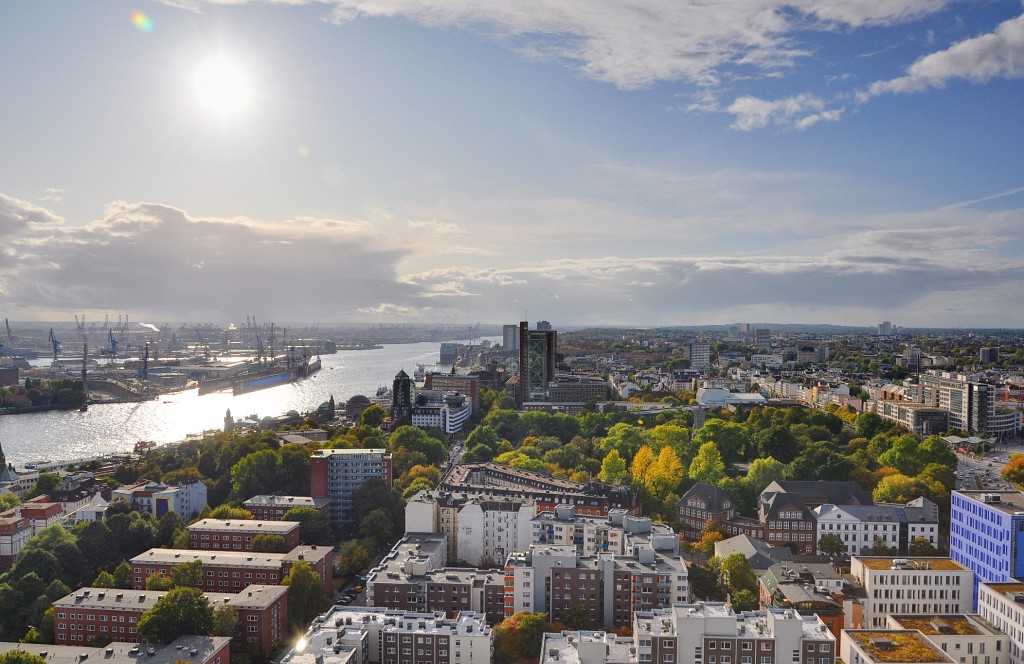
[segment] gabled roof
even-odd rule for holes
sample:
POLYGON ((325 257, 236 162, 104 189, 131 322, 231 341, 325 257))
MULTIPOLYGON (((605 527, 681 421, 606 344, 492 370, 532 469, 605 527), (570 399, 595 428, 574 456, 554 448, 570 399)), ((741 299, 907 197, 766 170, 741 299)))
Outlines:
POLYGON ((763 492, 786 492, 799 495, 806 505, 812 506, 824 504, 845 505, 874 505, 872 495, 855 482, 801 481, 791 481, 787 480, 773 482, 765 488, 763 492))
POLYGON ((799 495, 782 491, 774 492, 770 492, 766 489, 761 495, 759 507, 759 512, 762 516, 762 521, 777 519, 779 512, 787 508, 799 510, 803 519, 812 519, 813 515, 810 510, 799 495))
POLYGON ((730 509, 734 509, 731 499, 726 491, 716 486, 700 482, 698 482, 677 501, 677 507, 685 507, 689 499, 693 497, 700 497, 708 504, 708 511, 715 512, 722 512, 730 509))

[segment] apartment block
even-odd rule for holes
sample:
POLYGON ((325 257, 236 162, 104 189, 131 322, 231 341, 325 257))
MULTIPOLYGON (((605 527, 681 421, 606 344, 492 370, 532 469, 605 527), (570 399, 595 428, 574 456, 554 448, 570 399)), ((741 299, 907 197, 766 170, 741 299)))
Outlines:
POLYGON ((834 534, 842 538, 849 555, 869 555, 876 540, 900 554, 907 554, 910 543, 921 537, 937 548, 939 542, 939 516, 936 504, 921 497, 904 506, 894 505, 839 505, 825 504, 814 508, 813 513, 817 522, 817 532, 819 539, 825 535, 834 534))
POLYGON ((306 507, 316 509, 320 511, 329 518, 331 502, 328 497, 315 498, 307 496, 293 496, 259 495, 242 502, 242 507, 253 514, 254 519, 266 521, 280 521, 287 512, 293 508, 300 507, 306 507))
POLYGON ((1024 577, 1024 493, 1017 491, 953 491, 951 497, 950 557, 958 563, 973 571, 975 575, 974 598, 977 607, 978 584, 982 582, 1013 582, 1024 577))
POLYGON ((887 623, 887 617, 892 614, 956 614, 971 613, 973 605, 973 572, 948 558, 934 557, 906 558, 853 556, 851 560, 850 575, 863 585, 866 594, 862 626, 869 629, 883 628, 887 623))
POLYGON ((19 553, 33 533, 33 529, 28 520, 20 516, 11 516, 7 517, 0 517, 0 568, 7 569, 13 565, 19 553))
POLYGON ((895 630, 917 630, 930 642, 944 653, 949 655, 962 664, 1009 664, 1009 637, 986 620, 975 614, 955 615, 937 615, 930 614, 915 616, 889 616, 887 628, 895 630))
POLYGON ((978 613, 982 619, 986 620, 1007 635, 1009 641, 1008 648, 1008 664, 1024 664, 1024 583, 1023 582, 994 583, 984 582, 979 585, 978 598, 978 613))
POLYGON ((87 660, 101 661, 105 664, 137 664, 144 657, 147 664, 174 664, 185 659, 192 664, 229 664, 231 639, 227 637, 201 636, 188 635, 180 637, 167 645, 153 644, 142 646, 138 643, 116 640, 104 647, 91 647, 80 644, 74 645, 58 645, 42 643, 0 643, 0 653, 4 654, 16 651, 41 657, 49 664, 78 664, 87 660))
POLYGON ((286 550, 291 550, 299 546, 301 542, 300 524, 296 522, 275 521, 203 519, 189 526, 189 549, 251 551, 253 538, 260 535, 270 535, 282 538, 286 550))
POLYGON ((632 623, 637 662, 664 664, 675 662, 711 664, 834 664, 836 660, 837 644, 835 637, 817 616, 802 616, 790 609, 774 609, 736 614, 729 605, 717 603, 682 604, 659 610, 635 612, 632 623))
POLYGON ((392 483, 392 457, 385 449, 322 449, 314 452, 310 458, 311 494, 313 498, 326 498, 331 500, 330 520, 333 526, 352 530, 357 526, 352 510, 353 506, 352 497, 365 481, 372 479, 381 479, 389 488, 392 483))
POLYGON ((201 562, 203 573, 203 581, 199 588, 208 592, 239 592, 251 584, 266 585, 279 585, 297 561, 303 560, 309 564, 322 580, 326 591, 332 592, 334 555, 332 547, 300 546, 287 553, 262 553, 184 549, 151 549, 129 560, 132 567, 132 589, 144 590, 147 578, 153 574, 171 576, 173 569, 179 565, 196 560, 201 562))
MULTIPOLYGON (((81 588, 53 603, 55 640, 58 645, 80 645, 94 638, 111 638, 118 641, 139 642, 143 640, 137 629, 137 624, 143 613, 154 607, 167 592, 96 588, 81 588)), ((234 608, 239 618, 239 643, 254 644, 260 654, 269 655, 286 637, 287 613, 287 588, 282 586, 250 585, 239 593, 205 593, 207 599, 215 608, 224 605, 234 608)))
POLYGON ((624 509, 634 514, 640 513, 631 489, 610 485, 596 480, 583 484, 560 478, 541 472, 524 470, 492 462, 455 464, 442 479, 438 489, 455 493, 533 499, 536 504, 536 512, 553 511, 558 504, 574 504, 579 514, 604 516, 612 509, 624 509))
POLYGON ((410 612, 387 610, 379 608, 348 608, 336 606, 316 620, 297 647, 282 658, 282 664, 360 664, 490 664, 493 641, 492 633, 482 615, 466 610, 451 618, 440 612, 410 612))
POLYGON ((953 664, 957 661, 950 655, 941 651, 918 630, 889 629, 844 630, 840 646, 840 655, 844 664, 953 664))
POLYGON ((829 629, 838 640, 843 628, 851 625, 855 604, 844 595, 844 581, 841 575, 828 564, 804 564, 780 563, 769 568, 759 579, 759 594, 761 605, 767 608, 790 608, 805 616, 816 615, 829 629))
POLYGON ((121 487, 112 491, 112 501, 122 500, 128 502, 137 509, 151 513, 154 517, 159 518, 168 512, 175 512, 187 521, 199 514, 207 504, 207 487, 203 482, 199 481, 177 485, 169 485, 151 481, 147 481, 134 485, 121 487))

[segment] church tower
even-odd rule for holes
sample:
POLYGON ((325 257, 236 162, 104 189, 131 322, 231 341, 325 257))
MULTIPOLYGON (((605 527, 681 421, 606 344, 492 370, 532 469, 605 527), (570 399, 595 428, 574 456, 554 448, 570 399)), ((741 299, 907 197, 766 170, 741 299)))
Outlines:
POLYGON ((396 376, 393 383, 392 396, 392 419, 396 422, 403 419, 411 418, 412 404, 412 380, 403 368, 396 376))

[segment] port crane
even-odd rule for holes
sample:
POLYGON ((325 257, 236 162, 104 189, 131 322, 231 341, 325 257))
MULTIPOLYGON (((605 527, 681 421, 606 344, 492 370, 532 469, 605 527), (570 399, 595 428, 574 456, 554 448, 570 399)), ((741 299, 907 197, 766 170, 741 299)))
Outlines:
POLYGON ((60 343, 56 337, 52 328, 51 328, 49 332, 49 340, 52 345, 53 351, 53 361, 55 364, 58 360, 58 355, 61 347, 60 343))

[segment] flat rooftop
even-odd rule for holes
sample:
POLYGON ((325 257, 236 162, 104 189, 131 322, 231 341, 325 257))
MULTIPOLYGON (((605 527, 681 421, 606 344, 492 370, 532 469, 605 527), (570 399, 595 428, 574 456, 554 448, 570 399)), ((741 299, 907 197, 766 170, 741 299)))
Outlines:
POLYGON ((279 507, 310 507, 319 508, 330 504, 330 498, 315 498, 307 496, 289 496, 267 495, 257 495, 243 502, 243 506, 250 505, 254 506, 279 507))
POLYGON ((230 637, 183 636, 168 645, 145 645, 123 642, 114 642, 105 647, 69 646, 46 644, 18 643, 0 643, 0 652, 7 652, 17 649, 40 656, 49 664, 81 664, 84 655, 107 664, 136 664, 143 660, 148 664, 173 664, 178 661, 200 664, 207 661, 216 652, 230 642, 230 637), (153 649, 153 654, 149 655, 149 649, 153 649))
POLYGON ((993 633, 986 626, 961 614, 959 615, 925 615, 919 616, 895 615, 891 618, 905 629, 918 630, 927 635, 954 635, 968 636, 989 634, 993 633))
POLYGON ((938 557, 919 558, 899 557, 866 557, 854 556, 854 559, 858 560, 867 568, 873 570, 890 570, 894 560, 907 560, 909 565, 896 571, 966 571, 966 569, 951 559, 938 557))
POLYGON ((1024 493, 1017 491, 971 490, 957 490, 955 492, 982 504, 991 509, 1001 511, 1011 515, 1024 511, 1024 493), (998 496, 998 501, 984 500, 982 495, 991 496, 998 496))
POLYGON ((888 662, 904 664, 948 664, 955 661, 936 648, 918 632, 907 630, 845 630, 846 635, 854 640, 861 649, 870 655, 875 662, 888 662))
POLYGON ((283 535, 299 528, 300 522, 283 521, 246 520, 240 519, 231 520, 204 519, 188 526, 188 530, 206 530, 226 532, 283 535))

